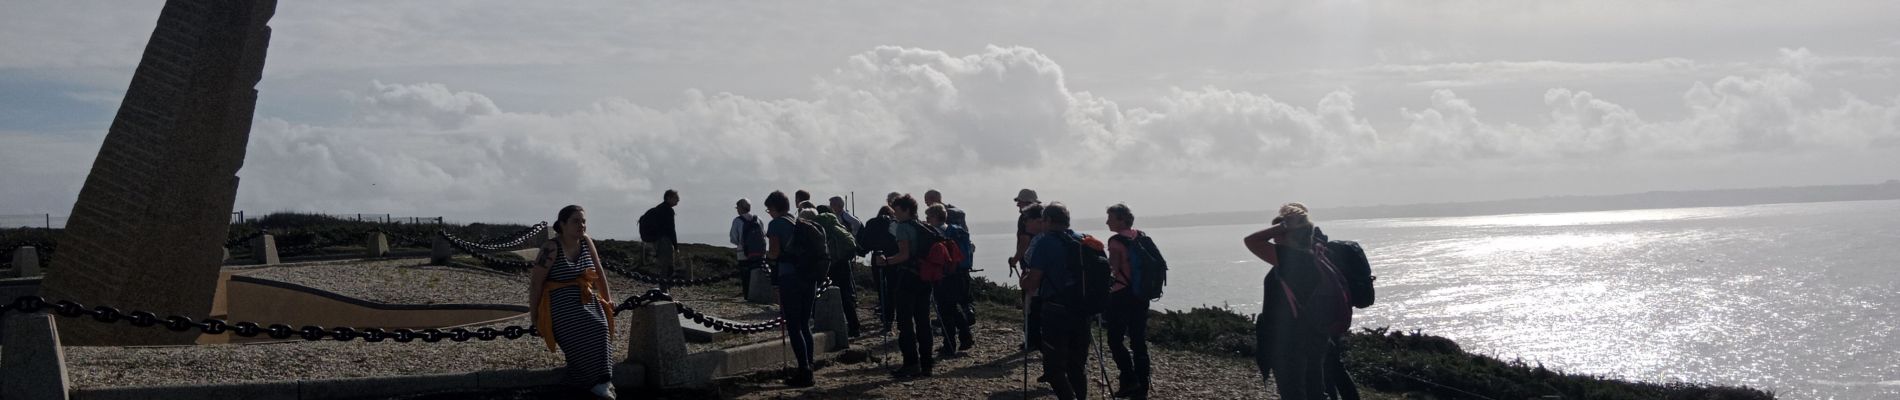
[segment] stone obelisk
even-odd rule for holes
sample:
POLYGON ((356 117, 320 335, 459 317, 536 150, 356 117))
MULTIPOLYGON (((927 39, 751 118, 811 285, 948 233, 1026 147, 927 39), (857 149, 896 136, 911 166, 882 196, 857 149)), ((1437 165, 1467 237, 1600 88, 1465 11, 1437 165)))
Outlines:
MULTIPOLYGON (((238 182, 236 173, 243 163, 270 33, 267 23, 275 12, 275 0, 168 0, 164 6, 121 105, 74 206, 60 245, 60 252, 47 274, 39 293, 50 300, 74 300, 89 307, 110 305, 128 313, 133 309, 205 319, 211 307, 238 182)), ((161 328, 137 328, 123 322, 112 324, 82 321, 60 324, 61 341, 68 345, 151 345, 192 343, 198 332, 177 333, 161 328)))

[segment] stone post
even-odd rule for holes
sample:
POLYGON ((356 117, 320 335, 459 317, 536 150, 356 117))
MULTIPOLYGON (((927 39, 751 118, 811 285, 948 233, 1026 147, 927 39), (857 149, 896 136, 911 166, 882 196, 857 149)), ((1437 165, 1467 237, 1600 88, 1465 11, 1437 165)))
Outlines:
POLYGON ((252 239, 250 242, 254 261, 259 264, 264 265, 273 265, 281 263, 275 244, 273 235, 265 234, 252 239))
POLYGON ((627 311, 632 314, 629 330, 628 362, 641 365, 646 369, 646 381, 649 386, 659 388, 676 387, 692 383, 691 370, 684 365, 687 351, 678 313, 678 303, 661 301, 627 311))
POLYGON ((449 261, 455 253, 455 249, 450 244, 447 239, 436 233, 432 238, 431 265, 447 265, 449 261))
POLYGON ((390 248, 386 234, 379 232, 371 232, 366 240, 365 246, 366 250, 366 257, 371 258, 377 258, 387 256, 390 252, 390 248))
POLYGON ((748 302, 763 304, 773 304, 777 302, 776 295, 772 282, 772 278, 767 270, 763 268, 756 268, 749 271, 750 276, 746 293, 746 298, 748 302))
POLYGON ((815 330, 832 332, 831 342, 826 350, 834 351, 845 347, 849 344, 848 327, 844 312, 846 312, 842 299, 842 289, 834 286, 829 286, 821 289, 819 297, 814 305, 815 330))
POLYGON ((67 399, 71 381, 66 370, 54 315, 38 313, 8 313, 5 317, 4 332, 0 332, 0 370, 8 371, 0 385, 0 399, 67 399))
POLYGON ((12 263, 18 276, 23 277, 40 276, 39 259, 36 248, 32 246, 17 247, 13 252, 12 263))

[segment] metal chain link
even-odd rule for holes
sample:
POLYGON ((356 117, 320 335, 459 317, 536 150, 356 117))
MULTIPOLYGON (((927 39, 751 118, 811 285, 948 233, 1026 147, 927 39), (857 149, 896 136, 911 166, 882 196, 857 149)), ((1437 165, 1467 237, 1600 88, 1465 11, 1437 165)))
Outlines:
POLYGON ((548 227, 545 221, 525 229, 519 233, 511 235, 515 238, 499 243, 483 243, 459 238, 449 233, 445 230, 439 230, 437 234, 453 243, 459 244, 460 246, 488 251, 498 251, 519 246, 548 227))
POLYGON ((603 268, 627 278, 644 283, 666 287, 686 287, 707 285, 740 278, 756 267, 747 267, 731 273, 694 279, 672 278, 654 276, 636 270, 629 266, 603 260, 603 268))
POLYGON ((0 304, 0 314, 12 311, 35 313, 45 309, 56 315, 71 318, 89 317, 101 323, 115 323, 123 321, 138 328, 158 326, 176 332, 195 330, 212 335, 229 333, 244 337, 256 337, 260 335, 279 340, 298 338, 308 341, 330 340, 349 341, 360 338, 368 342, 381 342, 385 340, 407 343, 418 339, 432 343, 445 339, 461 343, 471 339, 490 341, 501 338, 512 340, 527 336, 541 336, 533 327, 511 326, 498 329, 489 327, 475 329, 455 328, 446 331, 433 328, 418 331, 404 328, 400 329, 335 327, 328 328, 312 325, 295 328, 282 324, 262 325, 248 321, 232 323, 217 319, 194 320, 187 317, 174 315, 161 318, 151 312, 135 310, 127 314, 113 307, 101 306, 88 309, 79 303, 65 300, 50 303, 38 296, 22 296, 10 303, 0 304))
POLYGON ((227 241, 223 246, 227 248, 242 247, 250 247, 249 242, 254 239, 262 236, 268 233, 268 231, 260 228, 252 233, 244 236, 227 241))
MULTIPOLYGON (((504 260, 493 256, 486 253, 474 250, 466 246, 467 244, 455 239, 451 239, 447 241, 450 246, 462 252, 470 255, 488 264, 498 266, 516 269, 526 269, 533 266, 530 262, 524 261, 504 260)), ((443 233, 444 237, 448 237, 446 233, 443 233)))

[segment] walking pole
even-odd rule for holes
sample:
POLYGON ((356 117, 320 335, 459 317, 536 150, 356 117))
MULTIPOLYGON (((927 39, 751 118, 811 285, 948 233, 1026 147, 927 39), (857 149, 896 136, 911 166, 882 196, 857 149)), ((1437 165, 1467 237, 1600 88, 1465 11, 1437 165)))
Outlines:
MULTIPOLYGON (((1095 346, 1096 354, 1100 375, 1098 382, 1105 392, 1104 398, 1112 398, 1113 394, 1108 383, 1107 373, 1103 351, 1103 346, 1102 341, 1106 341, 1106 334, 1104 333, 1103 340, 1096 341, 1095 346)), ((1098 314, 1096 321, 1100 325, 1101 320, 1098 314)), ((1103 326, 1104 330, 1107 328, 1103 326)))

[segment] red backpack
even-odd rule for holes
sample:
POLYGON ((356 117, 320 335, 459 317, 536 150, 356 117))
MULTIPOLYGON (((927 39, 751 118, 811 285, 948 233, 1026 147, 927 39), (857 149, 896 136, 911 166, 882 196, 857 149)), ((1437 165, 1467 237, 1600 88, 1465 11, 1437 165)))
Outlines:
POLYGON ((918 233, 919 243, 926 244, 922 249, 921 257, 917 263, 917 271, 921 280, 927 283, 935 283, 941 281, 947 272, 957 267, 964 259, 964 253, 954 241, 944 236, 941 231, 933 227, 913 221, 918 233))

